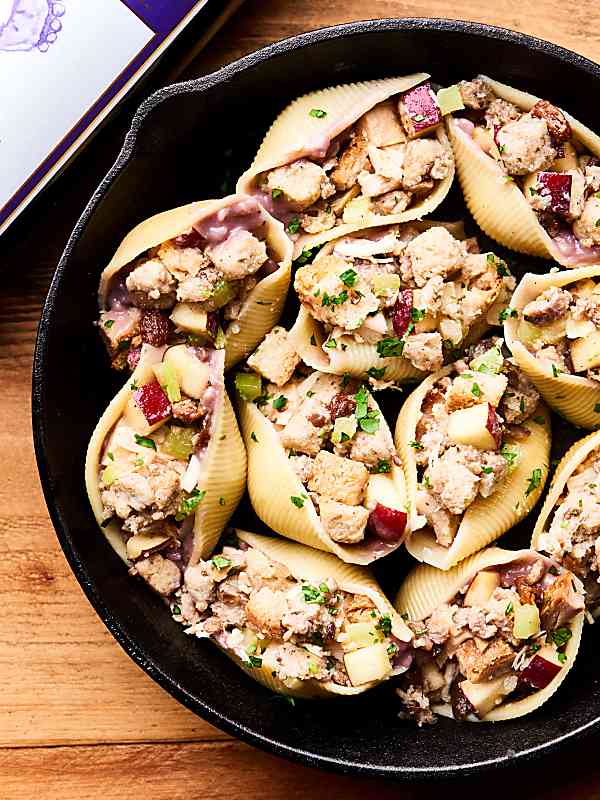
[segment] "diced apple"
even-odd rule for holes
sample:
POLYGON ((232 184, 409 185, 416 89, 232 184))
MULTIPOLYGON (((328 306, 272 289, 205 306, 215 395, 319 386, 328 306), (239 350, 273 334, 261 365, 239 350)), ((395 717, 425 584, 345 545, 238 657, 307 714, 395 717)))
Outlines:
POLYGON ((505 375, 501 374, 490 374, 486 372, 478 372, 476 373, 467 373, 473 376, 464 380, 470 381, 472 387, 470 390, 472 394, 477 395, 477 389, 475 389, 475 383, 481 393, 479 402, 487 402, 497 408, 507 387, 508 381, 505 375))
POLYGON ((588 297, 595 293, 600 287, 593 279, 584 279, 582 280, 568 286, 568 288, 572 295, 579 297, 588 297))
POLYGON ((383 679, 388 675, 391 669, 391 665, 387 652, 387 647, 385 643, 376 644, 368 646, 344 655, 344 661, 348 675, 353 686, 358 686, 369 682, 383 679))
POLYGON ((374 509, 378 503, 388 508, 400 511, 404 510, 402 499, 399 495, 393 480, 390 474, 375 473, 370 475, 368 481, 365 494, 365 506, 370 509, 374 509))
POLYGON ((368 527, 373 534, 384 541, 394 543, 402 540, 406 532, 406 528, 407 516, 406 512, 387 507, 378 502, 375 507, 371 512, 368 519, 368 527))
POLYGON ((168 349, 165 354, 163 362, 173 367, 182 391, 190 397, 199 400, 203 397, 209 382, 210 368, 208 363, 200 360, 191 349, 184 345, 178 345, 168 349))
POLYGON ((172 410, 171 405, 167 396, 156 379, 134 391, 127 404, 124 413, 124 418, 133 430, 140 435, 147 435, 157 429, 171 416, 172 410))
POLYGON ((356 433, 358 426, 357 420, 355 416, 347 416, 343 417, 336 417, 333 430, 331 437, 332 442, 337 443, 341 443, 345 435, 348 439, 352 439, 356 433))
POLYGON ((536 635, 540 630, 540 618, 538 606, 534 604, 517 604, 513 611, 514 616, 513 629, 513 633, 516 638, 524 640, 536 635))
POLYGON ((459 88, 457 85, 453 85, 440 89, 437 93, 437 102, 440 108, 442 115, 446 115, 465 108, 459 88))
POLYGON ((424 135, 441 123, 442 119, 442 114, 435 95, 429 83, 425 83, 404 93, 399 101, 398 107, 401 120, 408 137, 412 139, 424 135))
POLYGON ((204 338, 208 341, 214 341, 217 332, 218 320, 215 315, 204 310, 199 303, 187 302, 181 302, 176 305, 171 314, 170 318, 176 327, 200 337, 204 338))
POLYGON ((584 338, 576 339, 570 343, 570 350, 572 362, 575 372, 584 372, 589 369, 594 369, 600 365, 600 331, 596 328, 584 338))
POLYGON ((368 622, 359 622, 347 624, 344 631, 346 636, 343 642, 343 649, 346 651, 352 651, 373 645, 380 638, 373 624, 368 622))
POLYGON ((520 680, 530 686, 536 689, 544 689, 559 673, 562 668, 562 664, 558 659, 557 651, 553 648, 549 646, 545 646, 536 654, 525 668, 520 674, 520 680))
POLYGON ((543 201, 548 203, 546 209, 557 215, 564 217, 568 216, 570 211, 572 183, 573 180, 572 175, 566 173, 548 172, 537 172, 536 190, 543 201))
POLYGON ((343 222, 347 224, 362 224, 368 216, 371 210, 371 203, 370 198, 363 196, 358 196, 349 201, 344 208, 343 215, 343 222))
POLYGON ((178 378, 172 366, 166 362, 162 362, 153 366, 152 368, 159 383, 166 393, 169 400, 173 403, 181 400, 180 388, 178 378))
POLYGON ((552 163, 551 167, 552 171, 559 172, 567 172, 578 168, 578 159, 576 150, 570 142, 567 141, 563 143, 563 155, 552 163))
POLYGON ((127 557, 131 560, 137 560, 144 552, 148 552, 165 543, 171 538, 167 535, 161 534, 141 533, 133 536, 128 539, 126 545, 126 549, 127 557))
POLYGON ((596 328, 591 320, 577 319, 569 317, 566 322, 565 331, 567 338, 574 339, 585 337, 592 333, 596 328))
POLYGON ((512 690, 510 681, 507 683, 508 676, 502 676, 495 679, 478 683, 474 683, 468 680, 461 682, 460 687, 470 703, 474 708, 479 718, 482 718, 494 708, 501 703, 504 696, 512 690))
POLYGON ((448 437, 455 444, 462 444, 485 450, 495 450, 497 446, 495 437, 488 429, 489 404, 481 403, 470 407, 455 411, 449 416, 448 425, 448 437))
POLYGON ((464 606, 483 606, 490 598, 493 593, 500 585, 500 573, 493 571, 481 571, 474 578, 464 598, 464 606))
POLYGON ((469 363, 469 367, 473 370, 482 372, 488 374, 499 374, 503 368, 504 362, 504 357, 498 347, 492 347, 474 359, 469 363))

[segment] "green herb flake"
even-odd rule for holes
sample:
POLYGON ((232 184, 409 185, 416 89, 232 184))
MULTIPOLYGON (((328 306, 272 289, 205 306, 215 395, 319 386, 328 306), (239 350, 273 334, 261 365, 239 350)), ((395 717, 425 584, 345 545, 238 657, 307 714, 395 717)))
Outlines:
POLYGON ((375 627, 378 630, 386 637, 391 635, 392 629, 392 623, 390 615, 382 615, 379 620, 375 627))
POLYGON ((422 320, 425 316, 425 311, 414 307, 411 310, 411 318, 414 323, 418 322, 422 320))
POLYGON ((385 337, 376 344, 377 352, 380 357, 397 357, 402 356, 404 345, 404 340, 394 337, 385 337))
MULTIPOLYGON (((307 584, 303 584, 301 588, 302 588, 303 597, 305 602, 311 604, 315 603, 323 606, 327 601, 329 592, 328 586, 324 593, 320 588, 307 584)), ((325 584, 321 584, 322 587, 325 584)))
POLYGON ((291 234, 295 234, 299 231, 300 227, 300 221, 298 217, 293 217, 288 223, 286 227, 286 231, 291 234))
MULTIPOLYGON (((536 416, 532 418, 534 422, 541 425, 545 425, 545 418, 542 416, 536 416)), ((598 411, 600 411, 600 403, 599 406, 598 411)))
POLYGON ((549 634, 549 638, 555 645, 558 648, 564 647, 572 637, 572 632, 569 628, 565 627, 561 627, 556 629, 549 634))
POLYGON ((596 413, 600 413, 600 403, 598 403, 594 405, 594 412, 596 413))
POLYGON ((157 449, 155 441, 149 437, 141 436, 137 434, 134 434, 136 444, 151 449, 155 450, 157 449))
POLYGON ((371 367, 367 372, 367 376, 368 376, 376 380, 382 380, 384 377, 386 371, 386 367, 381 368, 371 367))
POLYGON ((294 506, 295 505, 298 508, 303 508, 304 506, 305 501, 303 497, 297 496, 292 496, 291 495, 290 500, 294 506))
POLYGON ((310 345, 315 346, 316 346, 316 340, 314 334, 313 335, 312 333, 309 341, 310 345))
POLYGON ((476 397, 481 397, 482 392, 478 384, 474 382, 471 388, 471 393, 476 397))
POLYGON ((482 471, 484 474, 490 474, 493 472, 493 468, 491 467, 484 467, 483 466, 482 471))
POLYGON ((281 411, 285 409, 287 405, 288 400, 284 395, 280 395, 280 396, 274 399, 272 403, 273 408, 279 411, 281 411))
POLYGON ((252 431, 250 435, 250 437, 253 441, 258 443, 258 439, 254 431, 252 431))
POLYGON ((524 398, 521 398, 519 405, 521 415, 525 413, 525 402, 524 398))
POLYGON ((503 445, 499 453, 505 458, 508 463, 509 468, 513 466, 518 456, 518 452, 510 449, 507 445, 503 445))
POLYGON ((367 415, 368 411, 368 394, 366 388, 362 385, 354 396, 355 404, 355 415, 358 420, 362 419, 367 415))
POLYGON ((252 668, 258 668, 262 667, 262 658, 252 655, 248 655, 248 660, 245 665, 252 668))
POLYGON ((195 489, 184 498, 181 502, 178 510, 175 516, 176 521, 181 521, 192 514, 206 495, 206 491, 197 489, 195 489))
POLYGON ((221 555, 215 555, 211 560, 213 565, 216 569, 221 570, 226 568, 232 565, 232 561, 229 559, 221 555))
POLYGON ((595 223, 595 227, 600 227, 600 218, 598 219, 597 219, 595 223))
POLYGON ((131 392, 132 391, 134 391, 138 389, 139 388, 136 382, 134 380, 130 385, 131 392))
POLYGON ((220 506, 225 506, 226 502, 225 498, 222 496, 221 495, 218 499, 218 501, 220 506))
POLYGON ((344 285, 350 287, 354 287, 358 274, 354 269, 348 269, 339 276, 344 285))
POLYGON ((320 119, 324 118, 327 114, 326 110, 314 108, 310 110, 309 114, 311 117, 320 119))
POLYGON ((526 490, 525 495, 528 496, 536 489, 540 487, 541 483, 542 476, 542 472, 541 468, 537 468, 532 471, 532 473, 528 481, 528 485, 526 490))
POLYGON ((510 615, 513 611, 513 603, 511 602, 509 602, 506 607, 505 610, 505 615, 510 615))
POLYGON ((283 195, 283 190, 280 188, 273 188, 272 193, 271 191, 271 196, 273 200, 277 200, 279 198, 283 195))
POLYGON ((370 471, 374 474, 386 474, 391 472, 392 466, 390 461, 385 459, 379 459, 376 466, 372 467, 370 471))
POLYGON ((104 327, 108 329, 110 329, 114 324, 114 320, 109 320, 111 319, 104 321, 104 327))
POLYGON ((140 458, 136 458, 134 462, 134 466, 139 467, 144 465, 144 463, 145 463, 143 458, 139 457, 140 458))
POLYGON ((337 345, 337 343, 335 339, 327 339, 329 340, 325 342, 323 346, 328 349, 336 349, 337 345))
POLYGON ((496 265, 497 274, 501 277, 506 277, 510 275, 510 273, 504 261, 498 260, 498 263, 496 265))
POLYGON ((514 318, 518 318, 518 310, 508 307, 504 309, 499 313, 499 321, 502 322, 506 321, 509 317, 514 318))
POLYGON ((567 659, 567 655, 563 652, 559 652, 557 655, 558 661, 562 664, 566 663, 567 659))
POLYGON ((561 370, 558 369, 555 364, 551 364, 552 368, 553 377, 558 377, 561 371, 561 370))
POLYGON ((114 461, 114 455, 113 453, 109 451, 107 454, 108 458, 113 461, 114 461))
POLYGON ((419 442, 415 440, 414 440, 410 442, 409 441, 409 446, 413 448, 413 449, 417 451, 421 451, 424 450, 424 446, 419 442))

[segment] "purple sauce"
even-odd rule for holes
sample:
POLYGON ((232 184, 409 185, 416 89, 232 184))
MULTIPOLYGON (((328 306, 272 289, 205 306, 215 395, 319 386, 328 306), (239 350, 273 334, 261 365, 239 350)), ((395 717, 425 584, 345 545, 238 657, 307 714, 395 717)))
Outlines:
POLYGON ((264 218, 261 212, 261 206, 255 198, 250 197, 230 206, 222 208, 218 211, 194 224, 193 228, 211 244, 218 244, 224 241, 232 234, 240 230, 252 232, 264 224, 264 218))

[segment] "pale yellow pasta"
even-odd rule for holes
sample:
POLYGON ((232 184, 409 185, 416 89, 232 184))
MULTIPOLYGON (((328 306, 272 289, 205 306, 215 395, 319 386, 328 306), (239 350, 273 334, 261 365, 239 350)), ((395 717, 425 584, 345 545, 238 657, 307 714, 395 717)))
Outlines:
POLYGON ((563 288, 576 281, 600 277, 600 265, 592 265, 566 271, 540 275, 528 273, 521 280, 511 300, 511 307, 518 312, 519 317, 508 317, 504 324, 505 339, 516 363, 534 384, 544 399, 556 412, 575 425, 589 429, 597 427, 600 423, 600 414, 595 410, 600 402, 600 383, 580 375, 573 375, 560 372, 555 375, 550 362, 543 362, 530 352, 519 338, 519 329, 524 307, 547 289, 554 286, 563 288))
MULTIPOLYGON (((248 490, 253 508, 261 520, 283 536, 314 548, 332 553, 346 563, 366 565, 383 556, 400 546, 401 542, 391 545, 383 545, 376 549, 361 543, 350 545, 340 544, 332 540, 325 531, 313 503, 292 466, 275 427, 253 403, 239 400, 239 414, 242 433, 248 454, 248 490), (292 501, 292 497, 304 502, 299 506, 292 501)), ((380 476, 388 485, 390 495, 394 497, 396 508, 404 508, 407 503, 403 470, 393 462, 390 473, 380 476)), ((387 424, 381 414, 381 424, 387 424)), ((378 407, 373 400, 373 408, 378 407)))
MULTIPOLYGON (((253 194, 256 190, 256 179, 262 173, 304 157, 309 157, 316 151, 322 151, 333 138, 352 125, 364 114, 379 103, 395 95, 407 91, 430 77, 426 72, 411 75, 336 86, 310 93, 295 100, 277 117, 264 139, 251 166, 240 178, 236 188, 239 193, 253 194), (321 117, 312 116, 309 111, 316 108, 326 113, 321 117)), ((447 177, 439 181, 431 193, 402 213, 385 215, 376 214, 367 207, 358 212, 346 209, 341 224, 330 230, 315 234, 301 234, 294 243, 294 258, 302 252, 337 237, 365 228, 419 219, 433 212, 448 194, 454 178, 454 165, 447 177)), ((450 145, 444 127, 440 125, 435 133, 437 140, 446 147, 450 145)))
MULTIPOLYGON (((257 210, 264 219, 266 230, 266 241, 278 264, 278 269, 258 282, 245 299, 234 325, 228 325, 225 334, 225 369, 229 368, 247 356, 278 321, 283 309, 291 275, 292 246, 281 224, 259 205, 257 210)), ((160 213, 141 222, 124 238, 101 276, 99 288, 99 302, 101 310, 105 308, 112 280, 118 272, 148 250, 187 232, 191 227, 222 209, 249 199, 239 195, 232 195, 222 199, 197 202, 160 213)))
MULTIPOLYGON (((454 151, 457 173, 467 205, 477 224, 490 236, 501 244, 519 252, 544 258, 550 258, 567 267, 577 266, 578 258, 561 251, 539 222, 537 216, 518 185, 507 177, 498 164, 477 145, 456 119, 448 118, 446 123, 450 140, 454 151)), ((540 98, 483 76, 497 96, 515 105, 523 111, 529 111, 540 98)), ((567 113, 563 111, 571 126, 575 138, 583 144, 593 155, 600 156, 600 137, 567 113)))
MULTIPOLYGON (((491 547, 474 554, 449 570, 443 571, 427 564, 418 565, 408 574, 397 595, 394 605, 399 613, 406 614, 411 621, 423 621, 440 605, 451 602, 461 589, 471 581, 477 573, 490 567, 506 565, 518 561, 527 561, 539 558, 539 554, 529 549, 513 551, 491 547)), ((469 721, 492 722, 518 718, 536 710, 557 691, 572 667, 579 649, 585 614, 581 612, 569 623, 572 634, 565 648, 566 661, 559 673, 546 687, 520 700, 505 702, 478 719, 469 717, 469 721)), ((431 706, 435 713, 448 718, 454 718, 450 703, 431 706)))
POLYGON ((521 424, 531 433, 523 440, 513 442, 506 438, 512 451, 519 451, 514 467, 499 484, 493 494, 486 498, 478 496, 464 512, 452 544, 448 548, 439 544, 430 528, 421 528, 416 512, 418 480, 415 450, 410 444, 416 440, 416 427, 421 414, 421 407, 426 394, 440 378, 450 373, 453 367, 448 367, 424 380, 404 402, 396 424, 395 443, 404 466, 408 498, 412 516, 411 533, 406 542, 406 547, 410 554, 418 560, 446 570, 494 541, 526 516, 540 497, 548 474, 550 445, 551 441, 549 412, 543 404, 539 404, 535 415, 543 424, 530 418, 521 424), (534 488, 528 484, 534 468, 540 470, 540 480, 534 488))
MULTIPOLYGON (((194 563, 210 554, 227 522, 242 497, 246 482, 246 453, 228 395, 223 387, 213 416, 212 435, 202 462, 202 469, 197 488, 207 493, 195 512, 193 546, 189 563, 194 563)), ((162 361, 163 349, 144 345, 139 363, 131 377, 113 399, 99 421, 93 433, 88 446, 85 465, 85 479, 87 492, 94 515, 108 541, 123 560, 128 561, 120 526, 117 519, 103 525, 104 515, 100 492, 100 466, 106 439, 122 415, 133 391, 132 384, 142 385, 153 378, 152 366, 162 361)))

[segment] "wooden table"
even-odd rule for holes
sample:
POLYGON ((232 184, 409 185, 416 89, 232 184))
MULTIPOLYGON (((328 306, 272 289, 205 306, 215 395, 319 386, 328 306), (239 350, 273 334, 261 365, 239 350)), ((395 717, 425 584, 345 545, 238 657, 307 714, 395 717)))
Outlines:
MULTIPOLYGON (((268 756, 230 738, 187 711, 148 678, 120 649, 88 604, 62 554, 49 521, 38 480, 30 433, 30 372, 37 321, 51 275, 69 233, 87 198, 115 157, 128 119, 123 114, 97 139, 26 217, 0 243, 0 521, 0 800, 78 800, 135 797, 143 793, 154 800, 189 798, 287 798, 346 798, 437 797, 441 791, 481 791, 487 797, 600 798, 599 736, 584 740, 552 759, 456 785, 399 786, 341 776, 329 776, 268 756)), ((600 8, 595 0, 504 0, 497 2, 474 0, 373 0, 367 4, 359 0, 249 0, 239 14, 185 72, 187 77, 200 75, 274 40, 320 26, 372 16, 448 16, 494 23, 548 38, 600 62, 600 8)))

